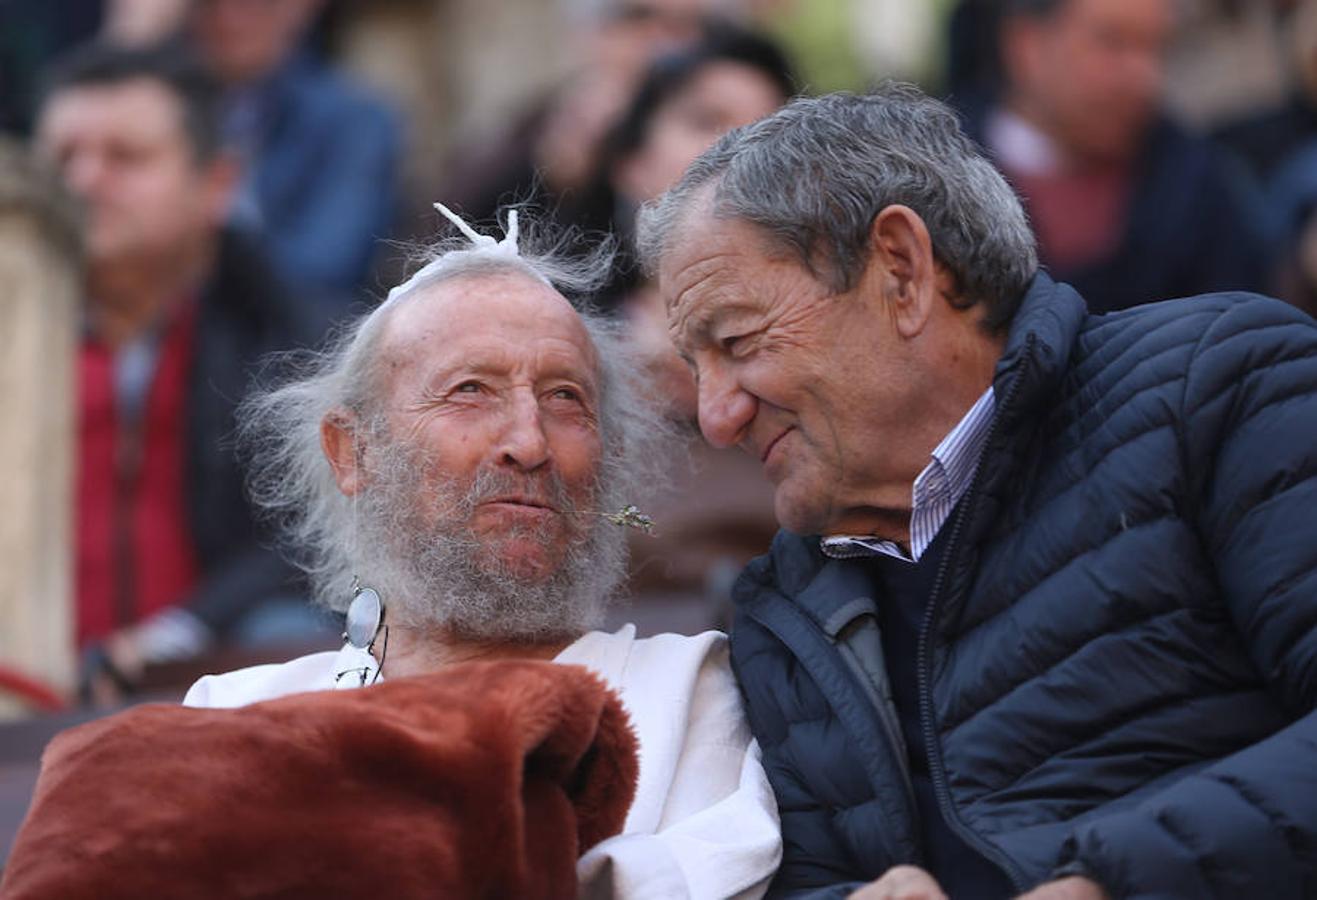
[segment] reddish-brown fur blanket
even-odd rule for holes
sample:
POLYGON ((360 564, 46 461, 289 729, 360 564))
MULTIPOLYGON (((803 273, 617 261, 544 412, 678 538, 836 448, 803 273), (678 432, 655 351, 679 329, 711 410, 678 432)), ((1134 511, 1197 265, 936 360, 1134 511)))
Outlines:
POLYGON ((112 898, 298 898, 575 897, 575 860, 585 849, 620 830, 634 794, 637 769, 636 743, 619 700, 599 679, 582 668, 538 661, 459 664, 435 675, 400 680, 364 689, 300 694, 229 711, 158 705, 142 706, 61 734, 47 748, 32 808, 14 846, 0 889, 5 900, 112 898))

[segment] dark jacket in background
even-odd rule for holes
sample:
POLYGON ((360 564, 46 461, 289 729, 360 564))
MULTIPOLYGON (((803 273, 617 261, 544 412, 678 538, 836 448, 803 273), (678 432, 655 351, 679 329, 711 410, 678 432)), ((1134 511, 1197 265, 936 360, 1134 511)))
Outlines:
MULTIPOLYGON (((1229 290, 1261 291, 1268 287, 1269 263, 1265 241, 1266 226, 1260 199, 1246 173, 1205 139, 1192 135, 1165 118, 1151 125, 1135 167, 1126 224, 1114 251, 1100 262, 1073 269, 1054 268, 1046 258, 1041 260, 1051 276, 1075 287, 1095 313, 1121 309, 1143 303, 1229 290)), ((965 128, 970 137, 983 145, 985 126, 991 103, 963 110, 965 128)), ((1021 195, 1027 211, 1028 195, 1021 195)))
POLYGON ((1259 184, 1266 184, 1279 167, 1297 150, 1317 139, 1317 108, 1306 95, 1296 92, 1281 105, 1252 114, 1243 119, 1228 123, 1215 131, 1213 137, 1241 160, 1259 184))
MULTIPOLYGON (((1317 389, 1317 324, 1281 302, 1238 294, 1200 297, 1094 317, 1074 291, 1040 273, 1022 303, 994 378, 998 413, 973 485, 950 522, 949 543, 920 636, 921 721, 940 807, 954 830, 1025 890, 1061 872, 1088 872, 1115 897, 1317 897, 1317 389)), ((901 751, 887 728, 896 712, 845 665, 839 646, 872 633, 879 597, 861 563, 822 557, 817 540, 779 533, 769 554, 752 563, 737 584, 731 655, 780 808, 786 850, 773 893, 839 897, 897 864, 922 862, 901 751)))
POLYGON ((267 600, 302 596, 306 590, 292 568, 270 547, 272 539, 258 528, 245 493, 233 436, 236 408, 249 390, 264 355, 310 341, 313 325, 298 317, 300 312, 250 236, 231 230, 224 232, 214 273, 202 292, 186 405, 185 485, 188 516, 200 571, 199 587, 183 605, 220 634, 251 610, 267 600))
POLYGON ((249 171, 239 205, 239 215, 249 217, 262 234, 262 242, 277 272, 291 284, 299 285, 299 301, 327 327, 376 286, 367 281, 381 239, 391 236, 396 217, 401 141, 399 125, 392 111, 368 92, 307 55, 302 54, 241 100, 242 116, 231 108, 226 129, 229 139, 248 156, 249 171))

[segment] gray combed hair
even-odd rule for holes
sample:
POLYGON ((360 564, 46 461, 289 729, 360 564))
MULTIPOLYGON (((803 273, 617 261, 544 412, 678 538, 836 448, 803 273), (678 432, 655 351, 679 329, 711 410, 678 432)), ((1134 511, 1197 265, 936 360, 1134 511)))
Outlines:
MULTIPOLYGON (((279 382, 248 397, 238 411, 238 439, 248 463, 248 491, 255 505, 281 532, 288 557, 307 573, 315 599, 332 610, 345 611, 354 574, 364 561, 353 500, 340 492, 321 446, 321 423, 326 417, 347 412, 369 432, 378 427, 382 414, 380 340, 389 313, 418 290, 460 277, 514 273, 545 281, 567 296, 586 297, 606 281, 614 250, 607 240, 585 255, 572 256, 563 250, 574 238, 570 235, 555 236, 523 225, 518 255, 478 246, 459 236, 441 239, 413 261, 426 263, 422 280, 337 331, 322 350, 293 352, 275 360, 279 382)), ((674 432, 647 397, 640 369, 630 362, 619 326, 579 302, 575 304, 596 350, 600 369, 599 424, 603 449, 596 500, 607 511, 652 497, 664 482, 664 460, 674 445, 674 432)))
POLYGON ((955 112, 909 84, 888 83, 865 95, 843 93, 796 99, 769 117, 728 133, 693 163, 675 187, 643 208, 638 223, 638 251, 645 268, 653 274, 681 224, 693 197, 712 183, 714 216, 742 219, 760 226, 770 240, 797 256, 810 272, 837 293, 852 289, 869 261, 871 222, 889 205, 906 205, 924 219, 936 258, 956 278, 962 305, 985 304, 984 326, 995 331, 1008 324, 1038 266, 1036 242, 1022 207, 1011 187, 961 129, 955 112))

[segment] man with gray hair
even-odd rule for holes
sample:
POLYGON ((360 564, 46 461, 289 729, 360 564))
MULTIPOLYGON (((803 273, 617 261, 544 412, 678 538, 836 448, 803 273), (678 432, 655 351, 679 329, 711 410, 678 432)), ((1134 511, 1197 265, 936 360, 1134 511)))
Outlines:
POLYGON ((642 213, 641 245, 667 305, 671 336, 698 376, 700 426, 710 443, 740 447, 762 461, 783 531, 737 582, 731 657, 781 810, 785 858, 770 894, 840 897, 1312 896, 1317 886, 1317 335, 1312 319, 1277 301, 1241 294, 1208 295, 1100 316, 1038 268, 1033 237, 1016 196, 961 131, 953 112, 913 88, 893 85, 866 96, 806 98, 725 137, 691 165, 681 182, 642 213))
POLYGON ((188 693, 185 704, 229 708, 300 691, 346 689, 431 672, 466 660, 545 659, 588 666, 618 690, 640 740, 640 777, 623 833, 590 849, 577 866, 582 885, 600 895, 710 897, 762 893, 779 859, 780 843, 772 798, 739 702, 722 635, 636 637, 632 625, 610 634, 592 630, 626 574, 623 525, 652 526, 633 504, 651 485, 665 435, 657 415, 640 401, 617 335, 604 322, 575 310, 559 290, 586 291, 608 272, 606 253, 582 264, 519 249, 515 210, 502 242, 476 233, 442 207, 467 237, 441 245, 425 266, 309 365, 305 376, 246 404, 244 426, 255 453, 254 495, 289 531, 321 602, 348 615, 344 649, 201 679, 188 693))

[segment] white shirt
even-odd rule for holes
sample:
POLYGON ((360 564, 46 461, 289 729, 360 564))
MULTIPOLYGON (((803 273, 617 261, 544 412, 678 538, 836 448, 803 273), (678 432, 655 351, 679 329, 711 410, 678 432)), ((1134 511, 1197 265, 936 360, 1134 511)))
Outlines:
MULTIPOLYGON (((555 662, 585 665, 618 691, 640 742, 638 789, 621 834, 601 842, 582 856, 577 865, 581 896, 631 898, 698 898, 757 897, 763 894, 781 858, 781 844, 776 805, 730 669, 726 636, 713 631, 692 637, 669 634, 638 640, 631 624, 614 633, 590 632, 557 655, 555 662)), ((304 691, 354 688, 375 678, 374 660, 367 652, 347 646, 340 650, 308 655, 283 664, 259 666, 201 678, 183 698, 186 706, 233 707, 304 691)))
POLYGON ((1063 171, 1065 166, 1065 156, 1058 143, 1040 129, 1005 107, 998 106, 989 113, 985 125, 985 143, 1004 168, 1027 175, 1045 176, 1057 174, 1063 171))

